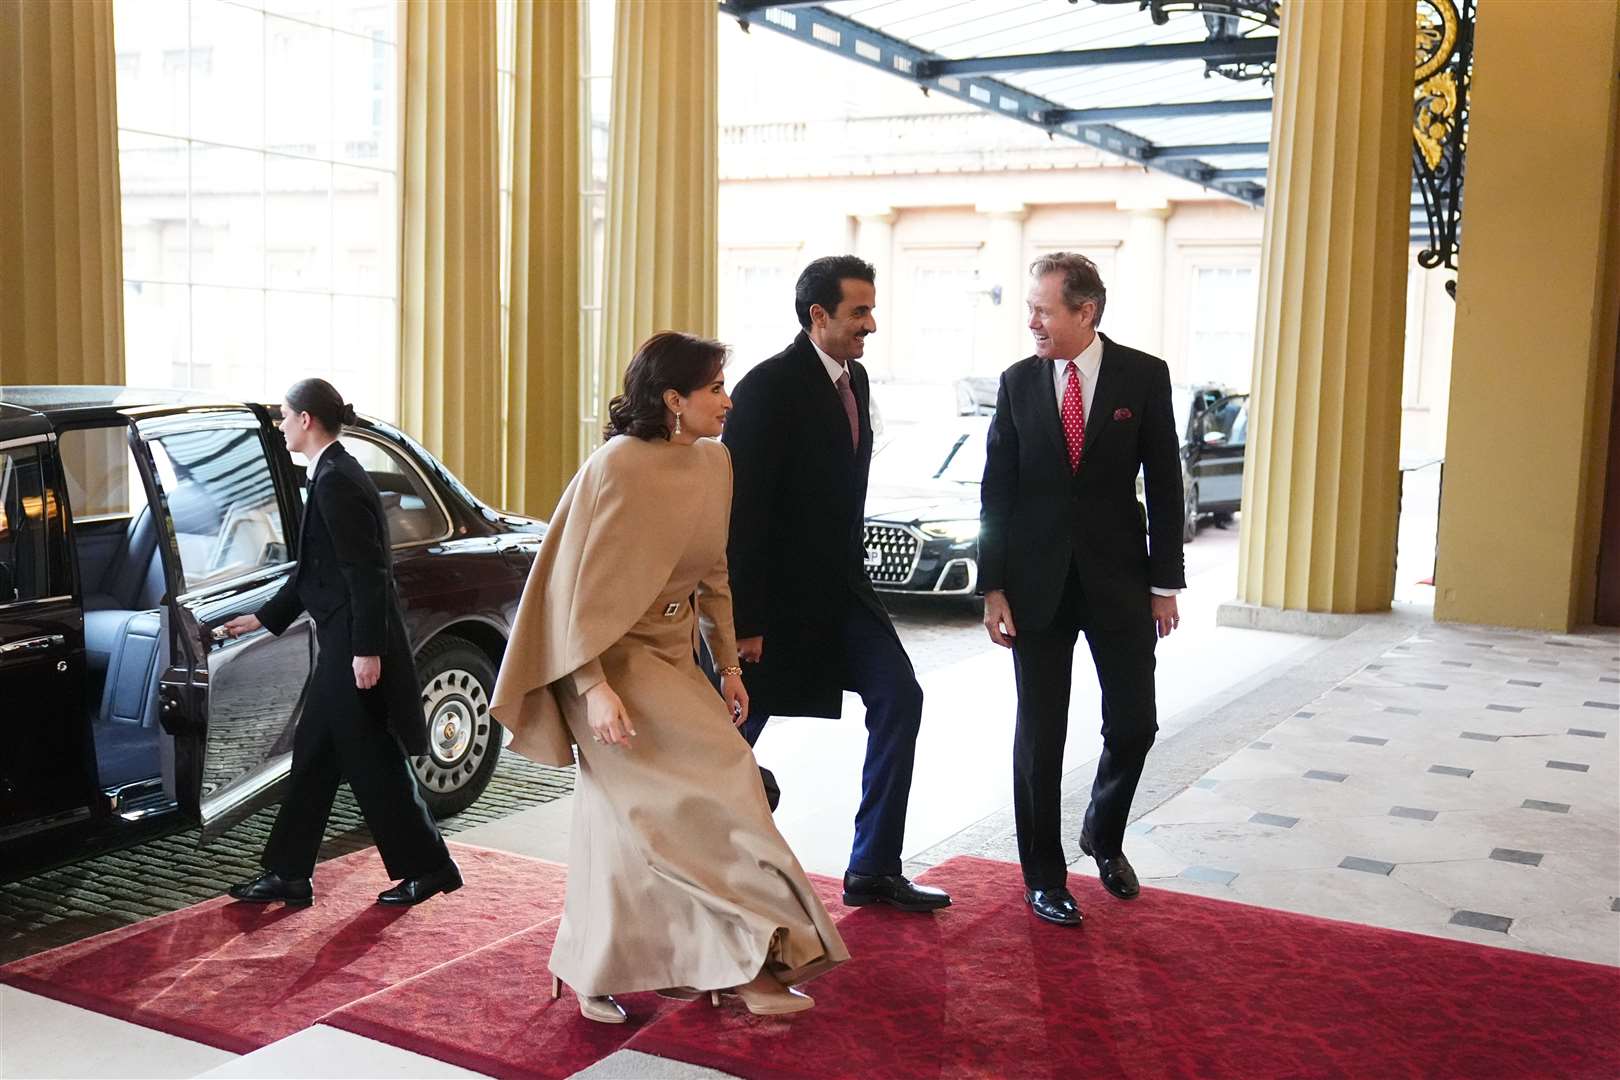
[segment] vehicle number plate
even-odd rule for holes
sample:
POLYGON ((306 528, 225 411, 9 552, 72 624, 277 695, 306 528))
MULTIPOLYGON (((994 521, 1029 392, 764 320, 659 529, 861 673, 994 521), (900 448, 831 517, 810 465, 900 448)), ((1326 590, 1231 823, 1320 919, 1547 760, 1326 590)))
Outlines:
POLYGON ((873 546, 867 546, 865 554, 865 568, 870 569, 880 568, 883 563, 883 556, 879 547, 873 546))

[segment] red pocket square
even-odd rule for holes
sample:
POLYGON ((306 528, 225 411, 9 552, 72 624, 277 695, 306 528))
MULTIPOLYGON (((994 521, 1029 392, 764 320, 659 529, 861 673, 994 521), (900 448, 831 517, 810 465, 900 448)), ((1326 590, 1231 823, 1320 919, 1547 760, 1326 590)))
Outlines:
POLYGON ((1122 407, 1114 411, 1113 418, 1116 421, 1127 421, 1133 419, 1133 414, 1129 408, 1122 407))

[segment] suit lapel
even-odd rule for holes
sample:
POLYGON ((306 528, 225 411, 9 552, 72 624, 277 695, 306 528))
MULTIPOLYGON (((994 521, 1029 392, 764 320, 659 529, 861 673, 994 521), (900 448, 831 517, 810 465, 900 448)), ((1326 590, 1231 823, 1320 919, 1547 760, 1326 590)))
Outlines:
POLYGON ((1062 429, 1062 423, 1055 394, 1054 369, 1052 360, 1037 358, 1036 368, 1037 378, 1033 381, 1034 405, 1040 428, 1050 443, 1060 462, 1067 468, 1068 464, 1068 445, 1062 429))
MULTIPOLYGON (((815 405, 823 414, 823 427, 842 436, 836 440, 842 447, 843 460, 853 463, 855 451, 848 436, 848 420, 838 392, 808 335, 801 331, 799 342, 804 378, 811 385, 810 396, 815 405)), ((866 411, 866 404, 862 399, 852 374, 851 379, 852 392, 856 394, 858 421, 862 429, 862 439, 866 438, 867 422, 861 417, 866 411)))
POLYGON ((1085 437, 1081 460, 1082 464, 1090 457, 1094 447, 1112 421, 1114 402, 1120 392, 1120 382, 1124 375, 1122 368, 1124 362, 1112 352, 1111 343, 1103 336, 1103 348, 1090 416, 1085 428, 1085 437))

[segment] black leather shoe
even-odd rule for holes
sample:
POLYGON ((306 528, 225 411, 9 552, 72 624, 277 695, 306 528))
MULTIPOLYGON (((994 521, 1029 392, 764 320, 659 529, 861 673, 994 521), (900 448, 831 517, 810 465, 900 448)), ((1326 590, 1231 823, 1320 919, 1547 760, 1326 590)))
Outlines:
POLYGON ((420 903, 439 893, 448 893, 460 888, 464 882, 454 861, 449 859, 439 870, 427 875, 404 880, 398 885, 379 894, 378 902, 383 904, 402 905, 412 905, 420 903))
POLYGON ((1128 860, 1121 852, 1112 856, 1101 856, 1096 854, 1092 840, 1088 832, 1082 829, 1080 844, 1082 851, 1095 860, 1101 882, 1110 893, 1119 899, 1126 900, 1137 898, 1140 891, 1138 878, 1128 860))
POLYGON ((249 883, 236 884, 229 887, 228 894, 235 900, 252 903, 268 903, 280 901, 290 906, 309 906, 313 901, 312 881, 308 878, 287 880, 272 872, 267 872, 249 883))
POLYGON ((1048 922, 1065 926, 1082 926, 1083 916, 1073 896, 1065 886, 1054 889, 1044 890, 1035 889, 1026 890, 1025 897, 1035 915, 1048 922))
POLYGON ((949 895, 939 888, 915 885, 902 875, 862 875, 847 871, 844 877, 843 903, 853 907, 884 903, 904 911, 925 912, 949 906, 951 902, 949 895))

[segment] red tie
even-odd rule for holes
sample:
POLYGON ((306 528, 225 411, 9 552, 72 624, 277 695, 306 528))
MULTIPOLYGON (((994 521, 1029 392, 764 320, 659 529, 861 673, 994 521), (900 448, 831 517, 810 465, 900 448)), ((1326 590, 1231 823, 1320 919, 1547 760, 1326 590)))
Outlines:
POLYGON ((1062 400, 1061 415, 1068 451, 1071 472, 1077 471, 1083 450, 1085 434, 1084 403, 1083 393, 1076 365, 1072 360, 1067 365, 1067 381, 1062 400))

